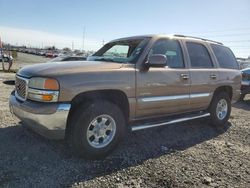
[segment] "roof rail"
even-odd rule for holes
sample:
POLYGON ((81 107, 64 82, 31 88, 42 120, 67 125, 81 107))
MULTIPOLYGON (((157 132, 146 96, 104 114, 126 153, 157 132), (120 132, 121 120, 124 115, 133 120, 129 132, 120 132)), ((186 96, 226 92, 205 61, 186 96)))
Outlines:
POLYGON ((198 37, 189 36, 177 34, 173 35, 176 37, 190 38, 197 39, 210 42, 216 43, 222 45, 223 45, 223 43, 211 40, 198 37))

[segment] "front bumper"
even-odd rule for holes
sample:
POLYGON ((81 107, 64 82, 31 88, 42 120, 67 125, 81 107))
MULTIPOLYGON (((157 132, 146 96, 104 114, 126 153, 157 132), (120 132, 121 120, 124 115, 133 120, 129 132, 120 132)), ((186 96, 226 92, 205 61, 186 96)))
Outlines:
POLYGON ((12 92, 9 100, 10 110, 10 111, 18 117, 24 124, 26 126, 41 134, 41 135, 51 139, 63 139, 65 135, 65 132, 67 121, 68 116, 71 105, 67 103, 45 103, 47 104, 36 102, 26 101, 22 102, 15 98, 14 92, 12 92))

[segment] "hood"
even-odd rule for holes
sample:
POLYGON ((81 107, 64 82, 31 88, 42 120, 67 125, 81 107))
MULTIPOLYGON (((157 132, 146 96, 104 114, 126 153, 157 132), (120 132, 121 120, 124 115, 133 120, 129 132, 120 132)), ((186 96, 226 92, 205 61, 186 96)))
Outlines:
POLYGON ((246 69, 242 69, 241 72, 244 72, 246 74, 250 74, 250 68, 244 68, 246 69))
POLYGON ((97 61, 64 61, 62 62, 50 62, 32 65, 23 67, 21 70, 19 70, 17 74, 21 76, 29 78, 35 76, 36 76, 47 77, 45 76, 51 77, 59 75, 63 75, 68 74, 86 72, 97 71, 118 69, 122 67, 122 64, 118 63, 109 62, 97 61))

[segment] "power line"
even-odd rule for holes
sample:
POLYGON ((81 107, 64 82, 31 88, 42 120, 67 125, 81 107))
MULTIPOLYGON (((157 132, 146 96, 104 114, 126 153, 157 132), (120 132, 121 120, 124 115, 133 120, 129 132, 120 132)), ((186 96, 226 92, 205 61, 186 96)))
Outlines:
POLYGON ((214 35, 202 35, 200 36, 207 37, 212 37, 210 38, 216 37, 220 37, 235 36, 250 36, 250 33, 236 33, 238 34, 234 33, 236 34, 228 34, 214 35))
POLYGON ((213 33, 224 32, 237 31, 250 30, 250 27, 246 27, 248 28, 234 28, 230 29, 218 30, 202 31, 187 32, 185 33, 192 33, 196 34, 203 33, 213 33))
POLYGON ((230 41, 220 41, 224 43, 228 42, 232 43, 245 42, 250 42, 250 40, 234 40, 230 41))
POLYGON ((245 49, 247 48, 243 49, 235 48, 230 48, 234 51, 238 51, 239 52, 244 51, 248 51, 246 52, 250 54, 250 49, 245 49))
POLYGON ((249 48, 250 51, 250 46, 230 46, 228 47, 235 48, 249 48))

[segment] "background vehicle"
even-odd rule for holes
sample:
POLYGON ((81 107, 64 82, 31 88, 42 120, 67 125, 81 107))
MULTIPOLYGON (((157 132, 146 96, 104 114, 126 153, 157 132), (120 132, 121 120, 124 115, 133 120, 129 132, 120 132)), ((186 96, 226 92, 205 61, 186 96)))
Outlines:
POLYGON ((240 71, 242 71, 242 75, 241 90, 241 95, 240 100, 244 100, 245 96, 245 95, 250 94, 250 68, 247 68, 240 71))
POLYGON ((42 50, 41 49, 38 53, 38 55, 43 56, 45 56, 46 52, 42 50))
POLYGON ((102 158, 109 154, 123 137, 128 129, 134 131, 166 125, 198 118, 209 117, 211 125, 223 126, 228 120, 231 112, 231 102, 237 101, 240 95, 241 75, 238 64, 231 50, 220 43, 204 39, 179 35, 172 36, 156 35, 149 35, 124 38, 111 41, 105 45, 92 56, 88 57, 87 61, 73 61, 69 63, 48 63, 31 66, 22 69, 17 73, 15 90, 10 97, 10 110, 27 125, 44 136, 60 139, 65 138, 72 149, 78 154, 87 158, 102 158))

